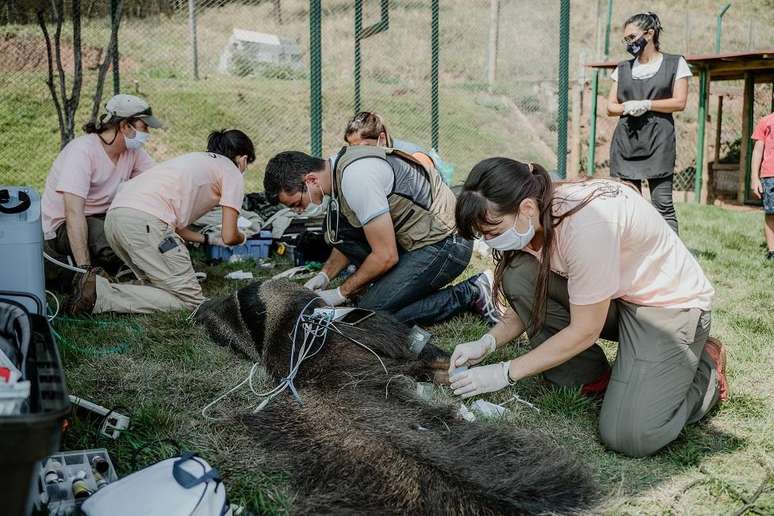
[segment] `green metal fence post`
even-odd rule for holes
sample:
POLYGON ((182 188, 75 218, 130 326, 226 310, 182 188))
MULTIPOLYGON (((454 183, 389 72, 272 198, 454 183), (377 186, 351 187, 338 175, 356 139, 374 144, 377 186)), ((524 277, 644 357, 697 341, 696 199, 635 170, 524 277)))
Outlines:
MULTIPOLYGON (((586 176, 593 176, 595 172, 595 168, 597 111, 599 87, 599 71, 597 68, 594 72, 592 80, 592 87, 591 108, 589 118, 590 131, 589 132, 589 145, 586 176)), ((604 55, 603 59, 607 60, 609 53, 609 45, 612 14, 613 0, 608 0, 607 5, 607 12, 604 45, 604 55)))
MULTIPOLYGON (((120 62, 118 38, 118 34, 116 34, 112 51, 112 65, 113 85, 114 95, 120 94, 120 62)), ((117 16, 118 6, 118 0, 111 0, 110 9, 111 25, 115 23, 115 17, 117 16)))
POLYGON ((432 0, 431 8, 432 10, 431 33, 431 147, 437 151, 439 150, 439 99, 438 84, 439 62, 439 0, 432 0))
POLYGON ((361 42, 362 40, 385 31, 389 30, 389 0, 380 0, 380 20, 372 25, 365 28, 362 27, 363 12, 362 5, 362 0, 355 0, 354 34, 355 38, 354 59, 354 113, 361 112, 361 75, 362 65, 361 42))
POLYGON ((708 70, 704 67, 700 72, 700 82, 698 114, 698 128, 696 152, 696 161, 694 183, 694 200, 697 204, 701 202, 702 179, 705 144, 705 135, 707 106, 708 70))
POLYGON ((720 11, 717 16, 716 23, 715 46, 715 52, 718 53, 720 52, 721 44, 721 38, 723 18, 727 11, 731 7, 731 3, 729 2, 720 11))
POLYGON ((589 119, 589 130, 588 153, 586 172, 587 176, 593 176, 595 172, 596 137, 596 127, 597 129, 596 119, 598 102, 599 80, 599 70, 595 69, 592 79, 591 105, 589 119))
POLYGON ((311 152, 314 156, 321 157, 322 153, 322 92, 321 32, 321 0, 310 0, 310 113, 310 126, 311 152))
POLYGON ((745 142, 741 143, 747 147, 746 151, 744 167, 744 191, 743 202, 747 202, 751 197, 751 177, 752 161, 753 141, 752 137, 754 126, 755 98, 755 79, 753 74, 749 81, 745 81, 745 94, 750 97, 750 109, 742 123, 746 126, 742 131, 743 135, 749 135, 745 142))
POLYGON ((561 0, 560 9, 560 39, 558 81, 558 104, 557 123, 558 127, 557 134, 557 172, 562 179, 566 177, 567 152, 568 112, 569 70, 569 41, 570 19, 570 0, 561 0))
POLYGON ((362 23, 362 0, 355 0, 354 31, 355 38, 354 53, 354 112, 357 113, 361 111, 361 45, 362 23))

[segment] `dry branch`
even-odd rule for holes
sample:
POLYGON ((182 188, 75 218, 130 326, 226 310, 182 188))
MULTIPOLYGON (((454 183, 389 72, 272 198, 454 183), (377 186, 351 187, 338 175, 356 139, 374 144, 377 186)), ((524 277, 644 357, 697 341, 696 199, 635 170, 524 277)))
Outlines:
MULTIPOLYGON (((36 14, 39 25, 43 33, 46 45, 47 53, 48 74, 46 83, 50 91, 58 118, 59 127, 61 136, 65 134, 63 114, 61 105, 58 94, 54 85, 53 64, 52 56, 51 39, 47 29, 43 10, 39 10, 36 14)), ((62 142, 59 148, 63 148, 66 143, 62 142)))
POLYGON ((103 54, 104 58, 98 69, 98 73, 96 89, 90 117, 90 121, 96 122, 97 117, 99 110, 103 93, 105 78, 108 70, 113 59, 113 54, 116 47, 116 42, 122 16, 123 0, 116 1, 116 11, 111 20, 111 31, 109 41, 106 50, 103 54))

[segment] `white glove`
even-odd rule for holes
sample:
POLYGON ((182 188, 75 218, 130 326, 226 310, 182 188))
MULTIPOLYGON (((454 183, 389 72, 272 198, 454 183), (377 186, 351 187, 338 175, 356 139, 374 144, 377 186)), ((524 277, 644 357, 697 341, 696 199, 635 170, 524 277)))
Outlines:
POLYGON ((510 362, 502 362, 495 364, 471 368, 450 378, 451 386, 455 395, 462 395, 463 398, 467 398, 477 395, 497 391, 506 387, 510 384, 508 373, 510 362))
POLYGON ((304 284, 304 288, 316 291, 324 289, 329 285, 330 279, 324 271, 320 271, 313 277, 304 284))
POLYGON ((223 240, 221 232, 216 234, 211 234, 209 237, 209 245, 223 246, 226 247, 226 245, 224 241, 223 240))
POLYGON ((623 103, 624 107, 624 115, 638 116, 642 115, 651 109, 652 105, 652 101, 645 99, 647 100, 636 100, 626 101, 623 103))
POLYGON ((478 340, 457 345, 454 350, 450 359, 450 365, 449 374, 453 374, 453 370, 466 364, 471 365, 475 365, 482 361, 485 357, 496 349, 496 343, 495 339, 491 334, 487 333, 478 340))
MULTIPOLYGON (((209 245, 215 245, 227 247, 232 247, 232 245, 226 244, 223 239, 222 233, 218 233, 214 236, 209 237, 209 245)), ((242 238, 240 244, 233 244, 238 245, 244 244, 246 240, 246 235, 241 232, 239 233, 242 238)))
POLYGON ((336 288, 334 289, 322 290, 317 292, 317 294, 323 301, 327 306, 338 306, 346 302, 348 299, 341 294, 340 288, 336 288))

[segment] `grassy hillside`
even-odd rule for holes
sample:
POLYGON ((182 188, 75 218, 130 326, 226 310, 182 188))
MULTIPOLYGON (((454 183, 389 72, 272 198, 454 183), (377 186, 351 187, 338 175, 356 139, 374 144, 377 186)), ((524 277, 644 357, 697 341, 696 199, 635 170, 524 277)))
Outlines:
MULTIPOLYGON (((278 34, 298 42, 304 61, 308 63, 308 4, 300 0, 283 0, 283 26, 276 25, 269 2, 209 9, 204 1, 197 17, 201 81, 191 81, 188 24, 184 14, 150 19, 126 19, 120 36, 123 91, 145 95, 169 127, 154 134, 149 149, 158 160, 201 148, 210 129, 236 126, 250 133, 257 145, 260 157, 247 179, 251 188, 259 187, 264 163, 273 153, 290 148, 309 149, 308 75, 306 71, 285 78, 274 70, 257 77, 229 77, 216 73, 217 61, 234 27, 278 34)), ((462 177, 477 160, 497 153, 554 166, 558 1, 536 3, 521 0, 502 0, 498 83, 491 93, 484 85, 489 2, 484 0, 451 0, 442 2, 441 19, 440 151, 462 177)), ((0 176, 5 182, 41 185, 59 146, 56 119, 44 81, 44 53, 37 26, 0 26, 4 52, 0 60, 0 176)), ((394 134, 430 147, 430 14, 428 2, 392 0, 389 31, 363 41, 363 107, 383 112, 394 134)), ((350 1, 328 0, 324 1, 323 34, 324 150, 332 153, 340 143, 345 120, 352 114, 353 15, 350 1)), ((713 46, 714 14, 721 3, 691 0, 677 6, 665 1, 615 3, 611 55, 621 58, 620 23, 630 13, 647 7, 661 14, 665 26, 664 49, 681 52, 686 42, 692 52, 706 52, 713 46)), ((724 48, 746 48, 749 19, 754 20, 754 46, 773 46, 774 34, 769 30, 774 18, 764 2, 736 2, 725 17, 724 48)), ((580 73, 579 58, 591 59, 595 52, 596 0, 572 1, 572 76, 580 73)), ((84 29, 84 46, 100 48, 107 39, 104 20, 88 20, 84 29)), ((85 122, 91 104, 88 97, 93 88, 94 71, 88 70, 78 122, 85 122)), ((364 25, 378 20, 378 2, 365 2, 364 25)))

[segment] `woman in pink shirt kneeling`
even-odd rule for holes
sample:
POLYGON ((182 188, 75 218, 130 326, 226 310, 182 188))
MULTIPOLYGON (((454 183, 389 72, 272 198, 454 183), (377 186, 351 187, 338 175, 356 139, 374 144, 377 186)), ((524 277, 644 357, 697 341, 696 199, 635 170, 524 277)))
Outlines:
POLYGON ((112 312, 125 313, 148 313, 181 309, 195 309, 204 299, 185 242, 208 243, 206 237, 187 229, 188 225, 216 206, 222 206, 222 235, 212 244, 239 245, 247 238, 238 229, 237 221, 244 194, 243 172, 256 159, 252 141, 240 130, 211 132, 206 152, 189 153, 158 164, 149 171, 123 184, 112 203, 105 219, 105 232, 111 247, 142 281, 142 285, 114 284, 90 271, 75 278, 73 293, 65 302, 65 310, 71 314, 112 312))
POLYGON ((510 305, 502 320, 480 339, 456 346, 451 359, 450 378, 455 394, 467 397, 503 389, 528 376, 541 374, 554 385, 579 387, 587 395, 604 396, 599 423, 600 439, 611 449, 632 456, 651 455, 675 439, 686 424, 700 420, 718 401, 727 398, 724 348, 718 340, 709 337, 713 289, 696 260, 654 207, 631 187, 614 179, 553 183, 543 167, 500 157, 482 161, 472 169, 456 204, 457 229, 465 239, 482 235, 496 257, 495 292, 510 305), (490 353, 526 332, 533 350, 509 361, 454 372, 456 367, 478 364, 490 353), (596 341, 599 337, 618 342, 617 356, 611 367, 596 341))
MULTIPOLYGON (((120 94, 111 98, 105 105, 105 112, 98 120, 87 123, 84 127, 86 134, 72 140, 61 150, 48 173, 41 204, 46 254, 65 263, 71 258, 79 268, 101 267, 111 274, 115 274, 121 266, 121 260, 114 254, 104 234, 104 221, 106 213, 121 183, 144 172, 154 166, 156 162, 142 149, 150 137, 150 128, 161 128, 162 124, 145 100, 131 95, 120 94)), ((67 290, 73 278, 67 270, 46 261, 46 274, 48 286, 57 290, 67 290)))

